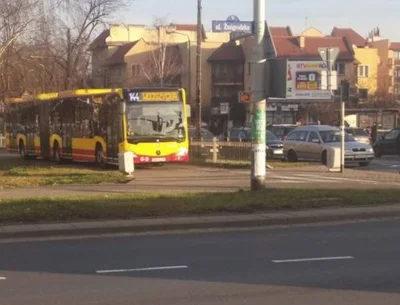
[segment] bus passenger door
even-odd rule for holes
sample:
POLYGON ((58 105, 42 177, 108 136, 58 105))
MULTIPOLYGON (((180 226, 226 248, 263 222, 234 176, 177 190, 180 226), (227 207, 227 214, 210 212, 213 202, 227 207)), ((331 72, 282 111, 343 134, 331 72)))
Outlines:
POLYGON ((38 131, 39 139, 39 143, 40 147, 41 157, 47 159, 51 157, 50 150, 50 140, 49 123, 49 119, 50 113, 48 104, 43 104, 39 106, 38 125, 39 133, 38 131))

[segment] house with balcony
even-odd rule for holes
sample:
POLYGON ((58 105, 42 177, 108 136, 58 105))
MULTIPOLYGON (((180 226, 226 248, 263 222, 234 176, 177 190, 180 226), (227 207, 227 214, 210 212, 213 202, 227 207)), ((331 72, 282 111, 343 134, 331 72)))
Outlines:
MULTIPOLYGON (((189 24, 171 24, 154 28, 143 25, 127 24, 115 24, 100 34, 89 47, 92 54, 92 77, 95 88, 122 86, 149 86, 149 78, 157 81, 157 76, 149 68, 149 63, 156 58, 155 48, 163 48, 170 64, 166 66, 173 77, 162 85, 180 85, 186 89, 188 103, 192 105, 192 119, 197 120, 196 85, 196 60, 197 38, 197 25, 189 24)), ((203 25, 200 30, 202 43, 201 47, 202 51, 201 63, 202 71, 202 108, 209 108, 211 100, 211 66, 208 62, 208 58, 224 43, 229 40, 229 33, 221 33, 205 32, 203 25)), ((209 122, 209 111, 203 111, 203 121, 209 122)), ((159 80, 154 83, 162 84, 159 80)))
POLYGON ((348 43, 354 49, 355 58, 358 62, 357 73, 357 98, 358 102, 367 102, 376 99, 378 91, 378 70, 381 62, 377 48, 368 45, 367 40, 351 28, 342 28, 334 27, 331 36, 334 37, 340 37, 345 38, 348 43))
POLYGON ((380 36, 379 29, 375 29, 370 35, 368 39, 368 45, 377 49, 380 60, 380 64, 378 68, 378 99, 382 102, 392 102, 400 100, 400 42, 393 42, 389 39, 385 39, 380 36))
POLYGON ((244 126, 246 119, 246 110, 243 104, 238 103, 238 98, 239 92, 244 90, 244 72, 245 56, 241 44, 237 41, 230 41, 221 45, 208 59, 211 69, 211 87, 212 97, 209 111, 211 115, 211 124, 214 133, 220 134, 228 131, 231 126, 244 126))

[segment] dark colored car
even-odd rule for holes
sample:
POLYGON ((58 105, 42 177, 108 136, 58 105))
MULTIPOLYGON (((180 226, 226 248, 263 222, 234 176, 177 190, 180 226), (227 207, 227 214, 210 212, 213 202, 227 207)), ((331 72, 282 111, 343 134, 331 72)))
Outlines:
POLYGON ((297 126, 298 125, 292 125, 288 124, 290 125, 272 125, 267 127, 268 130, 270 131, 283 141, 285 140, 288 134, 294 130, 297 126))
POLYGON ((378 138, 376 142, 375 142, 373 146, 374 152, 376 157, 380 157, 383 155, 394 155, 398 154, 397 147, 397 140, 400 135, 400 128, 394 128, 385 135, 378 138))
MULTIPOLYGON (((278 138, 272 131, 266 130, 266 142, 267 156, 275 158, 283 158, 283 141, 278 138)), ((230 142, 251 142, 251 128, 233 128, 230 132, 230 142)))

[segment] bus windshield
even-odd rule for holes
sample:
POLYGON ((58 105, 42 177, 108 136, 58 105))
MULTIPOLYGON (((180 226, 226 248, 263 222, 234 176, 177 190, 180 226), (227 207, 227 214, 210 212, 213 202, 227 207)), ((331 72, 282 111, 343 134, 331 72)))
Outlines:
POLYGON ((172 141, 181 142, 185 140, 185 132, 184 119, 183 104, 179 102, 163 102, 151 103, 148 102, 144 103, 127 104, 126 110, 127 120, 127 136, 128 142, 134 143, 145 142, 153 142, 155 139, 163 142, 172 141))

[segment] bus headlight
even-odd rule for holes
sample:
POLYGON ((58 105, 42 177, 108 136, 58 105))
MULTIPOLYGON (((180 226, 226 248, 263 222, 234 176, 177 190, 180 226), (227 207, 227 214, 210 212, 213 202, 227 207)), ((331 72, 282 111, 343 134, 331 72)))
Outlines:
POLYGON ((182 147, 180 148, 179 149, 177 155, 177 156, 182 157, 186 156, 188 153, 188 149, 183 147, 182 147))

